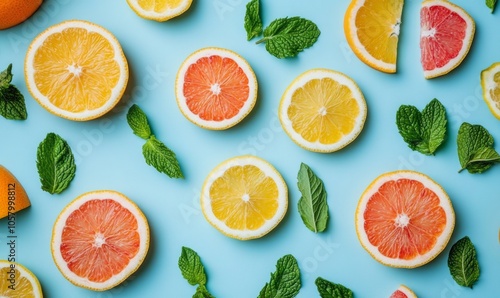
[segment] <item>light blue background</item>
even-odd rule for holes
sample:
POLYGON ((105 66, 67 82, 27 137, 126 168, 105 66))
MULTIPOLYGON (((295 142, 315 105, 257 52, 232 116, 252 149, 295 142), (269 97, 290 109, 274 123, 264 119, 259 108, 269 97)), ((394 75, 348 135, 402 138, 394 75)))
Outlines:
MULTIPOLYGON (((481 1, 453 1, 466 9, 477 22, 476 35, 471 51, 460 67, 445 77, 429 80, 424 79, 419 60, 419 17, 420 1, 405 1, 399 48, 398 74, 383 74, 363 64, 349 49, 343 31, 343 16, 350 1, 313 1, 285 0, 261 1, 264 26, 279 17, 300 15, 315 22, 322 31, 318 42, 294 59, 279 60, 267 53, 263 45, 247 42, 243 24, 246 0, 195 0, 190 10, 180 17, 165 23, 144 20, 137 16, 124 1, 102 1, 46 0, 39 11, 28 21, 14 28, 0 32, 0 69, 13 62, 14 82, 25 96, 29 116, 26 121, 10 121, 0 118, 0 162, 14 173, 25 187, 31 199, 32 207, 17 216, 18 260, 38 276, 46 297, 191 297, 196 290, 182 278, 177 265, 182 246, 191 247, 199 253, 207 270, 209 290, 218 298, 256 297, 275 269, 276 260, 286 254, 293 254, 298 260, 302 275, 302 288, 298 297, 319 297, 313 281, 319 276, 351 288, 357 297, 387 297, 401 284, 406 284, 420 297, 500 297, 500 248, 498 236, 500 226, 498 184, 500 180, 500 165, 480 175, 456 172, 460 167, 456 151, 456 134, 463 121, 485 126, 497 141, 495 148, 500 151, 500 122, 492 116, 482 98, 479 79, 480 71, 500 59, 500 11, 492 15, 481 1), (130 66, 130 80, 125 96, 117 107, 103 118, 83 123, 73 122, 51 115, 35 102, 27 90, 23 74, 24 55, 31 40, 48 26, 70 19, 83 19, 102 25, 116 35, 122 45, 130 66), (79 288, 66 281, 52 261, 50 243, 52 226, 59 212, 73 199, 85 191, 111 189, 124 193, 138 204, 149 220, 152 240, 148 258, 133 276, 114 289, 101 293, 79 288), (425 173, 442 185, 452 199, 457 216, 456 227, 450 243, 439 257, 429 264, 413 270, 395 269, 383 266, 371 258, 358 242, 354 225, 354 214, 358 198, 369 183, 380 174, 397 169, 412 169, 425 173), (283 221, 273 232, 261 239, 244 242, 225 237, 207 223, 199 210, 199 191, 206 176, 212 168, 224 160, 241 154, 255 154, 269 161, 281 172, 289 187, 289 210, 283 221), (326 154, 308 152, 295 145, 281 129, 276 113, 280 97, 290 82, 301 73, 316 66, 344 72, 355 80, 366 97, 369 112, 364 130, 355 142, 339 152, 326 154), (259 80, 258 104, 245 121, 226 131, 208 131, 191 124, 179 111, 175 102, 174 83, 176 72, 183 60, 193 51, 206 46, 226 47, 239 53, 249 61, 259 80), (399 136, 395 122, 396 109, 402 104, 412 104, 421 109, 433 98, 437 98, 446 106, 449 122, 447 139, 434 157, 427 157, 411 151, 399 136), (77 175, 69 187, 62 195, 51 195, 41 190, 35 163, 37 146, 50 131, 67 139, 78 161, 77 175), (134 102, 147 113, 156 136, 177 153, 186 179, 173 180, 146 165, 141 152, 142 140, 133 135, 126 122, 125 113, 134 102), (331 218, 326 233, 314 234, 304 227, 296 208, 300 195, 296 185, 296 175, 301 162, 307 163, 326 184, 331 218), (451 244, 466 235, 475 243, 481 268, 481 277, 473 290, 456 286, 448 271, 447 258, 451 244)), ((7 221, 0 220, 0 240, 6 243, 7 221)), ((7 258, 8 248, 4 243, 0 248, 0 258, 7 258)))

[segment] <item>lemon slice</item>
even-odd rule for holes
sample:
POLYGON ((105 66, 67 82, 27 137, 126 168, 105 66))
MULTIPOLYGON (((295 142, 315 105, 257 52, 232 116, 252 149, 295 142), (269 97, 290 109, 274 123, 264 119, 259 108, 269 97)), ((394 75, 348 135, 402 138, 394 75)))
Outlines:
POLYGON ((487 104, 491 112, 496 118, 500 119, 500 62, 496 62, 486 69, 481 72, 481 84, 483 92, 483 98, 487 104))
POLYGON ((170 19, 180 15, 189 9, 190 5, 191 7, 192 0, 127 0, 127 2, 134 12, 141 17, 146 19, 153 20, 161 22, 166 21, 170 19))

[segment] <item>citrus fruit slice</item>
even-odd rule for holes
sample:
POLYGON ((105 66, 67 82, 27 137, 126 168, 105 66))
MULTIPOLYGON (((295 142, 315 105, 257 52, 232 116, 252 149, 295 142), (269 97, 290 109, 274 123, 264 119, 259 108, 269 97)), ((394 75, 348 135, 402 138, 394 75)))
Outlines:
POLYGON ((254 239, 264 236, 276 227, 285 215, 288 205, 288 194, 287 187, 282 177, 274 167, 266 161, 260 158, 252 156, 238 156, 225 161, 212 170, 204 182, 201 198, 201 205, 203 213, 208 222, 218 230, 227 236, 242 240, 254 239))
POLYGON ((39 298, 43 297, 41 286, 35 275, 29 270, 21 264, 4 260, 0 260, 0 297, 25 298, 39 298))
POLYGON ((389 298, 417 298, 417 297, 413 291, 404 285, 402 285, 394 292, 393 292, 389 298))
POLYGON ((397 52, 402 12, 404 0, 390 0, 386 1, 372 0, 352 0, 344 16, 344 31, 348 44, 359 59, 373 68, 386 73, 396 73, 397 52))
POLYGON ((486 69, 481 72, 481 84, 483 92, 483 98, 487 104, 491 112, 496 118, 500 119, 500 62, 496 62, 486 69))
POLYGON ((43 0, 27 0, 23 1, 15 0, 2 0, 0 3, 0 30, 9 28, 17 25, 23 22, 33 15, 40 6, 43 0))
POLYGON ((475 30, 475 25, 474 21, 467 12, 460 7, 452 3, 445 0, 427 0, 422 3, 420 13, 420 25, 421 29, 420 38, 421 60, 425 78, 428 79, 444 75, 448 73, 459 65, 466 56, 471 46, 475 30))
POLYGON ((180 15, 189 9, 189 8, 193 0, 127 0, 128 4, 136 14, 143 18, 156 21, 163 22, 180 15))
POLYGON ((279 118, 285 131, 295 143, 307 150, 324 153, 337 151, 351 143, 359 134, 362 130, 366 119, 367 111, 366 103, 363 95, 354 81, 342 73, 326 69, 312 69, 302 74, 293 81, 283 94, 279 108, 279 118))
POLYGON ((29 207, 31 204, 28 196, 25 190, 21 184, 15 176, 7 169, 4 166, 0 165, 0 219, 6 217, 10 214, 14 213, 29 207))
POLYGON ((361 196, 357 207, 355 219, 357 235, 362 245, 371 256, 384 265, 401 268, 414 268, 426 264, 436 257, 446 246, 454 229, 455 219, 454 211, 449 197, 439 185, 426 175, 412 171, 397 171, 381 175, 370 184, 361 196))
POLYGON ((195 124, 203 128, 215 130, 221 130, 229 128, 237 124, 249 114, 255 105, 257 96, 257 81, 254 73, 248 62, 236 53, 226 49, 210 47, 198 50, 189 56, 182 64, 178 72, 176 80, 176 95, 178 106, 186 118, 195 124))
POLYGON ((53 114, 71 120, 82 121, 94 119, 104 114, 113 108, 119 101, 126 87, 129 75, 127 62, 120 45, 116 38, 107 30, 93 23, 75 20, 76 21, 66 21, 48 28, 34 39, 27 52, 25 62, 25 76, 28 88, 33 97, 46 109, 53 114))
POLYGON ((65 207, 58 217, 53 227, 51 247, 52 255, 55 263, 65 278, 77 286, 97 291, 103 291, 115 287, 137 270, 145 258, 149 247, 150 237, 148 223, 144 215, 136 204, 122 194, 114 191, 103 190, 85 193, 77 198, 65 207))

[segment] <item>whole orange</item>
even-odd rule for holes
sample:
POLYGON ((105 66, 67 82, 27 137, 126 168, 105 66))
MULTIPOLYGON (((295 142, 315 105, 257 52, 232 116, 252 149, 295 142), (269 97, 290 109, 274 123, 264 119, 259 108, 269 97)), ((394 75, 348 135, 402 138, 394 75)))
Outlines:
POLYGON ((27 19, 38 9, 41 4, 43 0, 0 0, 0 30, 5 29, 12 27, 21 23, 27 19))

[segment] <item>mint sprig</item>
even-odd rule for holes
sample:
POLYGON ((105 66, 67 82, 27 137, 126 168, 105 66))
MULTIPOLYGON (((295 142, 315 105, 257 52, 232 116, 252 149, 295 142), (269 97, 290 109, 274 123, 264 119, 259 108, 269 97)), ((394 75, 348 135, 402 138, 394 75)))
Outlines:
POLYGON ((262 34, 263 26, 260 15, 260 0, 253 0, 246 4, 246 11, 245 18, 244 27, 247 33, 247 40, 250 40, 262 34))
POLYGON ((398 110, 396 116, 396 123, 400 134, 411 149, 426 155, 432 155, 443 142, 445 138, 447 121, 445 108, 437 99, 433 99, 421 112, 414 106, 410 105, 402 105, 398 110))
POLYGON ((43 190, 52 194, 59 194, 67 188, 75 176, 76 166, 71 149, 67 142, 58 135, 54 133, 49 133, 43 141, 39 144, 37 152, 37 159, 36 163, 42 190, 43 190))
POLYGON ((179 257, 178 264, 180 270, 183 277, 187 280, 189 284, 194 286, 198 286, 194 295, 193 294, 193 298, 214 298, 209 292, 206 287, 207 279, 204 267, 199 256, 195 251, 190 248, 186 247, 182 247, 181 256, 179 257))
POLYGON ((292 298, 298 295, 301 287, 300 272, 297 261, 292 255, 285 255, 277 261, 275 273, 271 273, 271 279, 260 292, 258 298, 292 298))
POLYGON ((182 178, 184 177, 177 159, 175 153, 153 135, 146 114, 135 104, 130 107, 130 108, 127 114, 127 121, 134 134, 146 140, 146 143, 142 146, 143 155, 147 164, 154 167, 158 171, 165 174, 171 178, 182 178))
POLYGON ((340 284, 337 284, 324 279, 320 277, 318 277, 315 282, 316 285, 321 298, 353 298, 353 292, 348 288, 340 284))
POLYGON ((311 169, 308 165, 301 163, 297 178, 297 184, 302 196, 299 200, 298 205, 298 210, 306 227, 315 233, 322 232, 326 229, 328 220, 328 213, 327 194, 323 182, 311 169))
POLYGON ((490 8, 492 14, 494 12, 497 1, 498 0, 486 0, 486 5, 489 9, 490 8))
POLYGON ((458 155, 461 167, 460 172, 466 169, 470 173, 474 174, 477 173, 481 173, 487 170, 496 163, 500 163, 500 155, 493 149, 494 140, 492 135, 481 125, 472 125, 466 122, 463 122, 459 129, 457 139, 457 145, 458 155))
POLYGON ((12 70, 12 64, 9 64, 6 70, 0 73, 0 115, 7 119, 12 120, 23 120, 27 119, 27 112, 24 97, 20 91, 13 85, 11 83, 13 77, 12 70))
POLYGON ((472 288, 474 284, 479 278, 480 274, 480 270, 475 248, 469 237, 465 236, 453 245, 450 250, 448 260, 448 265, 452 278, 461 286, 472 288))

